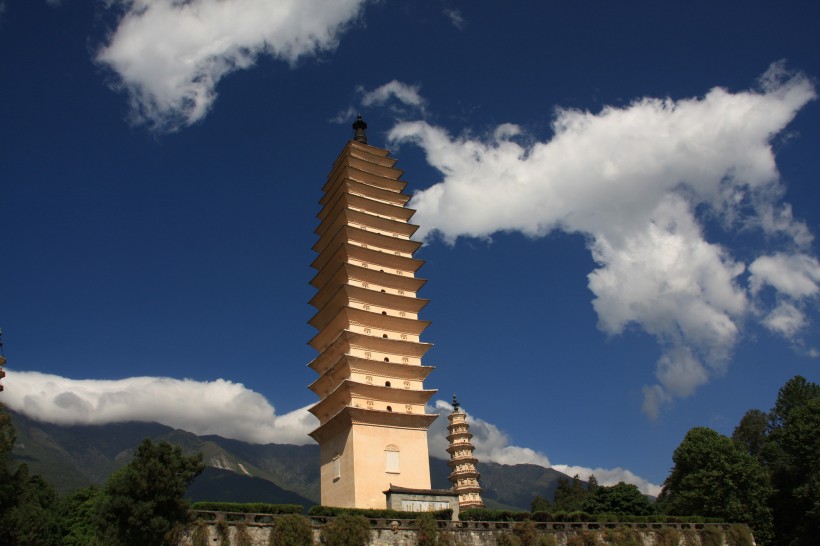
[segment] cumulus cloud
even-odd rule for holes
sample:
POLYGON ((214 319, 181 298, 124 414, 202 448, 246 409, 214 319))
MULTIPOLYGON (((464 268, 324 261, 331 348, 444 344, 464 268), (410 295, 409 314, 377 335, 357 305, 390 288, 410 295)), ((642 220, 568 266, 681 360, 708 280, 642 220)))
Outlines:
POLYGON ((274 408, 264 397, 240 384, 222 379, 204 382, 187 379, 182 380, 162 377, 135 377, 118 380, 78 380, 36 372, 15 371, 7 369, 3 401, 8 407, 33 419, 62 425, 85 424, 99 424, 130 421, 156 422, 200 435, 212 434, 253 443, 285 443, 303 445, 313 441, 306 435, 319 424, 304 407, 282 415, 276 415, 274 408))
POLYGON ((781 302, 762 319, 762 323, 771 331, 785 337, 790 338, 794 336, 806 326, 806 318, 803 312, 793 304, 786 302, 781 302))
POLYGON ((96 53, 97 62, 110 67, 116 75, 116 86, 128 93, 134 121, 162 131, 172 131, 199 121, 206 115, 216 97, 216 85, 226 74, 252 66, 261 54, 295 64, 299 59, 335 49, 342 33, 361 13, 365 0, 289 0, 273 2, 261 0, 120 0, 112 3, 124 9, 124 14, 104 46, 96 53))
MULTIPOLYGON (((766 284, 796 301, 817 293, 817 260, 805 253, 812 237, 805 225, 794 219, 783 197, 771 141, 816 94, 812 83, 803 74, 789 74, 777 63, 762 76, 755 89, 733 93, 717 87, 702 97, 674 100, 643 97, 622 108, 606 107, 599 112, 558 109, 553 120, 553 139, 524 146, 514 137, 522 132, 516 125, 504 124, 485 137, 455 136, 424 121, 398 122, 388 134, 393 146, 412 143, 424 149, 428 163, 442 173, 444 180, 415 195, 409 205, 418 211, 413 220, 420 225, 419 235, 428 239, 438 236, 453 245, 459 237, 486 238, 499 231, 517 231, 536 238, 557 230, 584 235, 598 267, 588 276, 601 331, 616 336, 633 324, 655 336, 663 352, 656 366, 657 384, 645 387, 644 411, 651 417, 676 397, 688 396, 708 380, 725 372, 756 287, 766 284), (745 285, 746 265, 734 259, 729 249, 705 238, 702 219, 719 219, 725 231, 757 229, 786 249, 781 257, 761 256, 751 266, 752 291, 745 285)), ((794 331, 795 313, 790 321, 769 319, 783 333, 794 331)))
POLYGON ((765 285, 770 285, 779 292, 792 298, 798 299, 817 295, 820 290, 820 262, 814 257, 803 254, 793 254, 777 253, 770 256, 762 256, 756 259, 749 267, 751 274, 750 284, 753 292, 757 292, 765 285))
MULTIPOLYGON (((577 474, 585 481, 591 473, 595 475, 601 485, 614 485, 621 481, 633 484, 646 494, 655 495, 659 494, 661 487, 646 480, 628 470, 620 468, 611 469, 597 468, 593 469, 579 466, 556 464, 552 464, 545 454, 531 449, 510 444, 509 437, 496 426, 469 413, 466 409, 476 457, 480 462, 493 462, 506 465, 525 464, 533 464, 557 470, 570 476, 577 474)), ((435 407, 441 415, 429 429, 429 447, 431 456, 445 459, 450 458, 446 451, 449 444, 446 439, 448 421, 445 416, 453 410, 452 405, 442 400, 436 400, 435 407)))
POLYGON ((749 283, 752 294, 758 297, 754 307, 762 317, 761 323, 772 332, 788 339, 794 339, 806 327, 808 322, 803 309, 809 302, 815 301, 820 293, 820 264, 816 258, 802 253, 789 253, 779 252, 772 255, 762 256, 756 259, 749 267, 751 275, 749 283), (773 309, 761 311, 762 291, 767 286, 772 287, 776 293, 777 304, 773 309))

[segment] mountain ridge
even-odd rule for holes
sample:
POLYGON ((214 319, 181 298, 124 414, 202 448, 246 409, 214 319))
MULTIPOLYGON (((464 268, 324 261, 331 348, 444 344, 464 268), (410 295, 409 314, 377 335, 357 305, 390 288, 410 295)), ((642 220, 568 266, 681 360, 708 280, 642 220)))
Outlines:
MULTIPOLYGON (((263 502, 311 505, 318 504, 320 495, 319 446, 315 444, 302 445, 282 444, 254 444, 215 435, 198 435, 165 425, 138 421, 97 425, 60 425, 38 421, 16 412, 9 411, 17 433, 17 441, 11 455, 16 461, 28 464, 31 473, 41 475, 62 493, 90 485, 101 485, 109 475, 130 461, 137 446, 144 438, 179 445, 186 454, 201 453, 208 469, 193 482, 188 493, 192 500, 243 502, 263 502)), ((532 464, 505 465, 492 462, 478 463, 484 500, 490 509, 528 510, 535 495, 552 499, 559 479, 569 477, 555 470, 532 464)), ((431 487, 449 489, 451 485, 447 478, 450 470, 446 460, 430 457, 431 487)))

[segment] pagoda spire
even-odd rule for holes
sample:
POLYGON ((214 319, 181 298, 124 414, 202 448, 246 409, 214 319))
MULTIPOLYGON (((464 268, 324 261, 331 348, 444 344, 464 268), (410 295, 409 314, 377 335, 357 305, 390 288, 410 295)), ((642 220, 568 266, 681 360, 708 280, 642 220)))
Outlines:
POLYGON ((354 136, 353 140, 363 144, 367 144, 367 138, 366 134, 367 124, 363 119, 361 114, 359 114, 356 120, 352 125, 354 132, 354 136))
POLYGON ((452 489, 459 494, 459 505, 461 509, 485 507, 481 495, 482 490, 478 481, 480 475, 476 468, 478 461, 473 454, 474 448, 471 442, 472 435, 469 431, 469 426, 466 421, 466 413, 461 408, 455 395, 453 395, 453 409, 448 418, 450 422, 448 426, 449 434, 447 438, 450 443, 447 451, 450 455, 449 465, 451 469, 451 473, 448 478, 453 485, 452 489))

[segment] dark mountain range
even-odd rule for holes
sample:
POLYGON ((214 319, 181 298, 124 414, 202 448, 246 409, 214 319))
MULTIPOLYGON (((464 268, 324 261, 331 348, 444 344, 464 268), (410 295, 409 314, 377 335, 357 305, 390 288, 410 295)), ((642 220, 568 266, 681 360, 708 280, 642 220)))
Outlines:
MULTIPOLYGON (((258 445, 212 435, 201 436, 155 423, 130 422, 101 425, 56 425, 35 421, 19 414, 10 412, 18 436, 13 455, 17 461, 27 463, 32 473, 41 475, 60 491, 64 492, 90 485, 101 485, 111 473, 130 461, 135 448, 145 438, 179 445, 188 454, 201 452, 208 469, 190 486, 189 495, 193 500, 248 502, 294 503, 309 506, 319 503, 319 448, 314 444, 302 446, 274 444, 258 445)), ((528 510, 532 499, 537 495, 552 499, 559 479, 567 476, 557 471, 530 464, 504 465, 493 463, 478 463, 484 495, 488 507, 499 509, 528 510)), ((449 468, 445 460, 430 458, 432 488, 449 488, 449 468)))

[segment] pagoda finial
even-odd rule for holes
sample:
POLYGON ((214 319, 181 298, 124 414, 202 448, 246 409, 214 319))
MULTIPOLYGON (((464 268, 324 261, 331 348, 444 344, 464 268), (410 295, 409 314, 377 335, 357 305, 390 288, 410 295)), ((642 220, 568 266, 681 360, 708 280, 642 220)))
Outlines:
POLYGON ((459 411, 460 407, 459 401, 458 403, 455 393, 454 395, 453 393, 453 401, 452 405, 453 407, 453 411, 459 411))
POLYGON ((360 113, 357 117, 356 121, 351 125, 354 130, 354 135, 353 140, 360 143, 367 144, 367 139, 366 132, 367 126, 362 117, 360 113))

